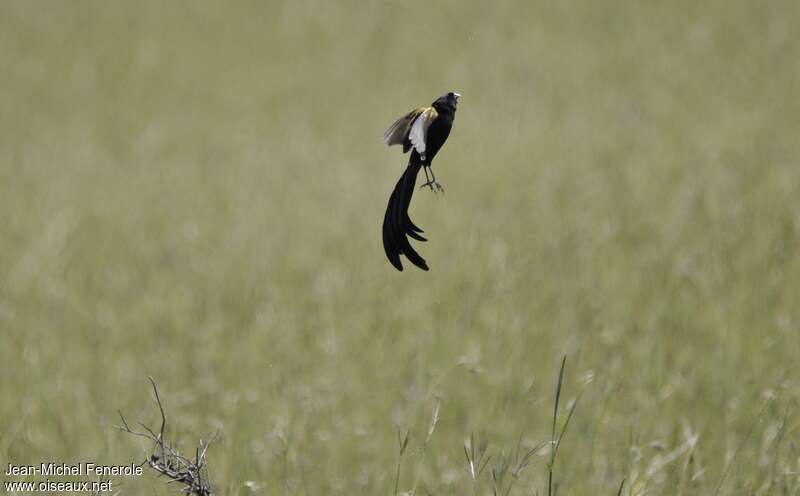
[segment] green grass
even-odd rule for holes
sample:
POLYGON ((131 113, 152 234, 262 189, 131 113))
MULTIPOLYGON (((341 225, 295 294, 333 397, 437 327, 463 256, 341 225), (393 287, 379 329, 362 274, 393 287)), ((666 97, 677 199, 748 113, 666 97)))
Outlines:
MULTIPOLYGON (((800 37, 800 4, 790 1, 612 2, 301 2, 4 2, 0 8, 0 219, 0 364, 0 464, 49 461, 122 463, 142 457, 143 444, 112 429, 119 409, 131 420, 157 421, 146 377, 156 377, 174 432, 188 446, 221 432, 210 453, 212 479, 223 494, 394 494, 398 432, 411 432, 397 488, 423 495, 472 494, 462 449, 473 433, 496 461, 552 439, 554 384, 562 355, 567 355, 558 426, 581 395, 554 465, 558 495, 614 495, 625 477, 622 495, 800 494, 797 439, 800 339, 800 37), (406 158, 381 143, 382 132, 395 118, 451 89, 464 94, 452 135, 434 164, 448 195, 416 194, 411 216, 431 240, 419 248, 433 270, 396 273, 383 258, 380 233, 383 209, 406 158), (431 411, 440 418, 428 441, 431 411)), ((546 493, 550 446, 534 455, 511 494, 546 493)), ((127 494, 170 493, 159 479, 125 479, 127 494)))

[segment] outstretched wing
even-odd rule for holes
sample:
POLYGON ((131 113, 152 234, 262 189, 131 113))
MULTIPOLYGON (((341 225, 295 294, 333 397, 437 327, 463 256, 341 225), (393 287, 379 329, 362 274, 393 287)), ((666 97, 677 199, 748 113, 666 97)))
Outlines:
POLYGON ((413 145, 419 153, 424 155, 425 143, 425 135, 430 124, 434 120, 438 114, 432 107, 421 107, 408 113, 394 122, 384 134, 384 140, 386 144, 390 146, 399 144, 403 145, 405 154, 413 145))
POLYGON ((425 161, 426 143, 427 131, 431 123, 435 120, 438 115, 437 111, 432 107, 428 107, 415 119, 409 132, 409 140, 412 145, 425 161))
POLYGON ((418 116, 424 112, 426 108, 422 107, 414 110, 401 117, 394 122, 384 134, 384 142, 390 146, 400 144, 402 144, 408 137, 409 132, 413 123, 418 116))

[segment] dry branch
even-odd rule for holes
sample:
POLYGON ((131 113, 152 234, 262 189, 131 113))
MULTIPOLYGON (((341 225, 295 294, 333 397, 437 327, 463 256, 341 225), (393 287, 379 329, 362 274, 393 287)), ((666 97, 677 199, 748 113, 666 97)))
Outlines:
POLYGON ((207 464, 207 454, 209 445, 216 439, 216 435, 208 442, 201 441, 195 451, 193 459, 181 455, 175 444, 171 442, 165 437, 166 417, 156 384, 152 377, 148 377, 152 387, 161 418, 161 423, 158 433, 143 423, 137 423, 144 431, 138 431, 131 429, 123 414, 119 412, 122 425, 115 427, 123 432, 150 440, 153 444, 152 451, 149 457, 143 461, 141 465, 146 465, 159 474, 168 478, 168 483, 178 483, 184 486, 181 492, 198 496, 212 496, 212 486, 208 477, 207 464))

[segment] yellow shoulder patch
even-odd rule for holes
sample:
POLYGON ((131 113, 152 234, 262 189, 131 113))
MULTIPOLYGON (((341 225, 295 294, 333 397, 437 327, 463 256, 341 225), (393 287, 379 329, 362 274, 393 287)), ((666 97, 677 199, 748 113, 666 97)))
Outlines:
POLYGON ((389 146, 401 144, 408 138, 409 133, 413 124, 421 114, 432 108, 428 107, 423 107, 413 110, 395 121, 384 134, 384 142, 389 146))
POLYGON ((409 132, 409 139, 411 143, 424 161, 425 159, 427 132, 430 125, 438 116, 438 113, 432 106, 424 109, 422 113, 416 118, 409 132))

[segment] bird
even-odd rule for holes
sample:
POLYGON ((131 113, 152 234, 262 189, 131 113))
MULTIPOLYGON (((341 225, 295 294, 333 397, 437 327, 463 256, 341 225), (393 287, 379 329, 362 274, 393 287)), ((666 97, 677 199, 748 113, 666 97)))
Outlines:
POLYGON ((411 111, 396 120, 384 134, 383 140, 388 146, 402 145, 403 153, 411 152, 407 167, 396 184, 390 196, 384 217, 382 229, 384 250, 389 261, 398 271, 404 271, 400 255, 404 255, 412 264, 425 271, 429 270, 427 263, 411 245, 408 239, 410 237, 418 241, 428 241, 421 235, 424 231, 414 224, 409 217, 408 210, 419 170, 423 168, 427 180, 420 188, 429 187, 433 193, 444 192, 444 188, 436 179, 431 166, 432 161, 446 141, 451 131, 461 94, 451 91, 436 99, 429 107, 421 107, 411 111))

